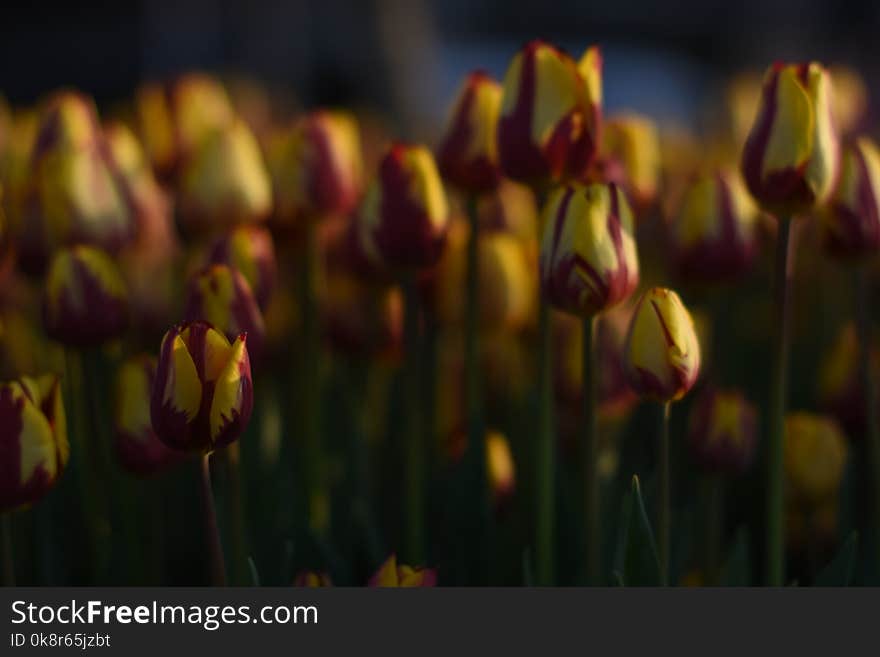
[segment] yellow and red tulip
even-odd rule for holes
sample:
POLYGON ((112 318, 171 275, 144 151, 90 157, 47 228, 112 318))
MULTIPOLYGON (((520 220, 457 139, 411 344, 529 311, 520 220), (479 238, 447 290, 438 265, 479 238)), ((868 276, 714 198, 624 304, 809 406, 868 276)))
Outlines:
POLYGON ((515 55, 504 77, 501 111, 497 137, 500 166, 504 174, 516 180, 530 184, 543 184, 584 176, 597 149, 601 117, 601 93, 595 98, 596 87, 601 91, 601 58, 597 49, 588 51, 582 68, 569 56, 550 44, 533 40, 515 55), (589 85, 582 72, 586 68, 592 75, 589 85))
POLYGON ((441 253, 450 218, 445 192, 433 157, 428 149, 423 146, 394 143, 380 163, 378 175, 368 189, 359 220, 360 243, 371 261, 392 270, 426 268, 436 263, 441 253))
POLYGON ((718 390, 711 389, 702 394, 691 411, 687 434, 688 444, 692 458, 699 467, 708 472, 735 475, 744 473, 753 461, 757 441, 758 419, 756 410, 740 391, 718 390))
POLYGON ((746 272, 754 262, 758 252, 758 227, 759 209, 748 193, 738 173, 734 170, 720 169, 699 176, 694 179, 684 194, 680 213, 670 227, 670 245, 677 268, 684 277, 710 282, 732 279, 746 272))
POLYGON ((9 511, 38 501, 53 487, 64 470, 69 458, 69 446, 59 378, 53 374, 37 377, 24 377, 16 381, 0 384, 0 512, 9 511))
POLYGON ((628 202, 620 188, 612 184, 593 184, 587 186, 573 185, 558 189, 551 195, 544 209, 544 230, 541 255, 541 284, 550 302, 559 309, 581 317, 590 317, 621 302, 631 295, 639 282, 639 268, 633 229, 633 218, 628 202))
POLYGON ((224 264, 239 271, 248 282, 261 309, 266 308, 276 283, 277 275, 277 265, 275 251, 271 234, 265 227, 242 224, 217 240, 210 251, 209 258, 212 263, 224 264))
POLYGON ((115 451, 120 465, 130 473, 140 476, 148 476, 156 473, 180 460, 181 453, 170 449, 160 441, 153 430, 150 414, 151 392, 156 374, 157 361, 154 357, 143 355, 128 359, 120 368, 116 380, 115 414, 114 419, 115 451))
POLYGON ((647 291, 639 301, 632 319, 624 347, 624 367, 630 384, 638 394, 663 402, 675 401, 682 398, 694 385, 700 370, 700 347, 692 318, 678 295, 670 289, 656 287, 647 291))
POLYGON ((847 448, 846 439, 835 421, 828 417, 804 412, 794 412, 786 416, 785 429, 784 460, 788 494, 791 500, 811 505, 819 504, 836 494, 841 483, 847 459, 847 448))
POLYGON ((78 245, 58 251, 51 262, 46 278, 43 302, 43 318, 46 331, 51 338, 66 345, 79 346, 96 345, 121 336, 129 325, 129 312, 127 288, 118 266, 104 251, 92 246, 78 245))
MULTIPOLYGON (((847 323, 840 330, 831 348, 821 362, 818 377, 818 401, 821 408, 835 418, 846 431, 849 438, 857 440, 864 436, 867 428, 867 412, 861 374, 860 350, 855 323, 847 323)), ((875 377, 880 371, 880 355, 872 345, 869 367, 875 377)))
POLYGON ((368 587, 407 587, 414 588, 435 586, 437 578, 435 570, 426 568, 398 564, 396 554, 392 553, 369 580, 368 587))
POLYGON ((744 148, 742 160, 743 177, 751 193, 764 208, 782 218, 810 210, 826 201, 831 193, 835 183, 839 166, 839 144, 831 114, 832 91, 829 73, 817 62, 798 64, 774 64, 765 74, 759 110, 744 148))
POLYGON ((173 449, 184 451, 205 453, 228 445, 237 440, 249 422, 253 407, 253 386, 245 334, 239 335, 231 345, 224 335, 203 321, 181 323, 171 328, 162 341, 156 375, 151 393, 151 419, 153 428, 160 440, 173 449))
POLYGON ((822 213, 822 230, 826 246, 835 255, 857 257, 873 254, 880 250, 880 152, 874 142, 866 137, 861 137, 842 152, 840 177, 836 190, 830 200, 826 211, 822 213))
POLYGON ((333 585, 331 578, 327 573, 312 571, 301 571, 296 576, 293 583, 293 587, 306 588, 315 588, 332 587, 333 585))
POLYGON ((653 205, 658 195, 661 161, 659 135, 656 125, 650 118, 636 113, 625 113, 610 118, 603 123, 602 134, 601 158, 615 161, 620 165, 621 175, 619 181, 611 180, 621 184, 637 213, 641 214, 653 205))
POLYGON ((842 137, 846 137, 855 133, 863 123, 869 106, 869 95, 866 82, 857 70, 840 66, 832 66, 829 71, 833 82, 834 92, 831 99, 832 107, 832 112, 837 130, 842 137))
POLYGON ((468 75, 458 92, 443 138, 437 150, 437 161, 444 179, 454 186, 471 193, 485 192, 495 188, 501 180, 496 135, 501 103, 502 90, 500 84, 483 71, 477 71, 468 75))

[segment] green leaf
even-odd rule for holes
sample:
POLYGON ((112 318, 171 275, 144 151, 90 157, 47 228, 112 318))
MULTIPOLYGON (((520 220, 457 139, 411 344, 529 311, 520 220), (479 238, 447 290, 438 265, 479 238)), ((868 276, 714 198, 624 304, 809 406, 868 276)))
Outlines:
POLYGON ((823 587, 835 587, 848 586, 852 583, 858 549, 858 534, 854 530, 849 536, 837 554, 815 577, 813 585, 823 587))
POLYGON ((750 586, 752 582, 752 573, 749 550, 749 536, 746 527, 740 527, 736 534, 734 543, 719 574, 718 582, 722 586, 739 587, 750 586))
POLYGON ((626 586, 659 586, 661 582, 660 571, 660 564, 653 532, 645 510, 638 477, 634 476, 632 480, 632 489, 628 499, 627 519, 625 532, 623 560, 623 581, 626 586))

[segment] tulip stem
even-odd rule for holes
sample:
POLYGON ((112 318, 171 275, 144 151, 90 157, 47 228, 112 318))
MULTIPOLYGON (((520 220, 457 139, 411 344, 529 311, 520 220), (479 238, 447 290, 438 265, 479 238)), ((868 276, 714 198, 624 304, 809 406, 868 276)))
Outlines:
POLYGON ((15 577, 11 521, 11 512, 0 513, 0 533, 2 533, 3 571, 3 585, 9 587, 15 587, 15 577))
POLYGON ((555 527, 555 484, 554 480, 555 460, 555 448, 553 430, 553 411, 551 358, 552 354, 550 315, 549 305, 541 295, 539 306, 539 345, 538 364, 539 374, 538 423, 536 457, 536 578, 537 584, 541 586, 553 586, 555 579, 555 543, 554 539, 555 527))
POLYGON ((601 545, 600 524, 600 491, 597 467, 597 458, 598 454, 596 404, 597 391, 594 364, 595 343, 599 317, 594 316, 583 320, 582 357, 583 421, 584 425, 582 463, 583 470, 586 567, 587 584, 592 585, 600 585, 600 549, 601 545))
POLYGON ((417 282, 414 273, 404 276, 402 283, 404 298, 404 345, 405 351, 404 374, 405 416, 406 420, 404 437, 406 454, 404 472, 405 527, 404 540, 405 552, 410 563, 423 564, 425 557, 425 536, 424 523, 425 501, 424 496, 425 458, 420 414, 421 404, 419 361, 420 357, 419 332, 419 308, 417 282))
POLYGON ((671 522, 670 505, 670 447, 669 424, 671 409, 671 402, 666 402, 662 404, 659 459, 659 468, 658 535, 661 586, 669 586, 670 560, 670 526, 671 522))
POLYGON ((784 535, 784 503, 783 454, 787 385, 787 377, 790 346, 790 280, 792 276, 792 259, 791 218, 779 219, 776 252, 774 283, 775 311, 772 378, 770 393, 770 428, 767 445, 766 520, 766 583, 771 586, 782 586, 785 572, 784 535))
POLYGON ((211 479, 210 464, 210 452, 201 456, 201 471, 202 495, 210 560, 211 578, 213 586, 226 586, 227 581, 225 564, 217 517, 216 509, 211 479))
POLYGON ((708 474, 704 479, 706 514, 705 521, 706 533, 704 582, 712 587, 717 585, 721 539, 723 528, 723 494, 724 482, 718 474, 708 474))

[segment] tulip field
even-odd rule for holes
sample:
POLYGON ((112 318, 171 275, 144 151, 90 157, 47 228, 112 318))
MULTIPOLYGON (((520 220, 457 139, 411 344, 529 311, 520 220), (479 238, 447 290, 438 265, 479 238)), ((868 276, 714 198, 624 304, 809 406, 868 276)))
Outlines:
POLYGON ((829 62, 777 63, 723 81, 713 93, 711 127, 672 125, 644 113, 605 110, 604 51, 595 45, 572 55, 547 41, 533 40, 511 53, 506 73, 497 81, 474 60, 433 139, 415 139, 394 123, 349 106, 284 109, 261 121, 245 110, 249 97, 223 77, 197 71, 140 83, 123 103, 104 107, 79 88, 49 89, 35 105, 0 104, 0 567, 6 585, 299 586, 839 586, 880 584, 880 353, 876 343, 880 237, 880 151, 872 138, 866 86, 858 72, 829 62))

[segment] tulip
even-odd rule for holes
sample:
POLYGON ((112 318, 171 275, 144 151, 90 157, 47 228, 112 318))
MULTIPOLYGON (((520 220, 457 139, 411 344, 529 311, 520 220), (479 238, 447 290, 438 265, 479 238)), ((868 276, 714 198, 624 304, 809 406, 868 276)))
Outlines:
POLYGON ((589 318, 629 297, 638 284, 639 274, 631 211, 624 195, 616 185, 595 184, 587 186, 571 186, 557 190, 551 196, 544 210, 544 233, 541 258, 541 280, 545 293, 552 304, 565 311, 584 318, 589 318))
POLYGON ((129 324, 127 289, 118 267, 106 253, 94 247, 81 245, 67 248, 58 252, 52 260, 46 279, 43 306, 43 318, 46 331, 51 338, 66 345, 81 347, 97 345, 121 336, 129 324))
POLYGON ((822 213, 822 226, 825 244, 832 253, 839 256, 862 257, 876 253, 880 248, 880 183, 880 154, 875 143, 866 136, 856 140, 854 144, 843 151, 840 181, 829 202, 827 211, 822 213))
POLYGON ((722 169, 697 177, 686 191, 678 219, 672 224, 670 234, 671 246, 677 266, 683 277, 713 282, 737 277, 749 269, 757 254, 758 209, 746 190, 737 171, 722 169))
POLYGON ((658 193, 660 170, 660 147, 658 130, 653 121, 647 117, 633 113, 626 113, 611 118, 603 123, 601 156, 618 162, 622 170, 622 178, 620 182, 637 213, 643 213, 655 202, 658 193))
POLYGON ((294 580, 293 586, 303 588, 316 588, 329 587, 333 586, 332 580, 328 574, 323 572, 309 571, 301 571, 296 576, 294 580))
POLYGON ((252 290, 260 308, 266 309, 277 280, 277 266, 274 246, 271 233, 263 227, 246 225, 237 227, 216 241, 210 251, 209 259, 211 263, 227 265, 239 271, 247 281, 252 290))
POLYGON ((692 409, 689 421, 687 438, 691 456, 695 463, 707 472, 737 475, 742 473, 752 464, 757 440, 757 412, 739 391, 708 390, 699 399, 692 409))
MULTIPOLYGON (((860 348, 858 334, 854 323, 847 323, 842 327, 832 345, 821 362, 818 377, 817 394, 820 407, 835 418, 845 430, 850 438, 858 439, 864 436, 867 428, 867 412, 865 394, 861 375, 860 348)), ((876 349, 870 348, 869 365, 875 374, 880 363, 876 349)))
POLYGON ((831 117, 831 81, 826 69, 814 62, 794 65, 774 64, 765 74, 759 110, 744 148, 742 162, 743 175, 750 192, 764 208, 783 219, 811 209, 825 202, 833 189, 839 165, 838 141, 831 117))
POLYGON ((180 178, 180 211, 186 225, 194 231, 209 231, 228 228, 240 223, 259 222, 267 217, 272 207, 272 195, 270 179, 257 141, 243 121, 235 120, 227 126, 208 135, 185 164, 180 178))
POLYGON ((36 377, 23 377, 19 380, 0 384, 0 461, 4 473, 0 480, 0 512, 10 511, 39 501, 55 484, 63 472, 69 458, 69 446, 59 378, 53 374, 36 377))
POLYGON ((155 380, 151 392, 151 417, 153 428, 160 440, 174 450, 206 453, 226 446, 237 440, 249 422, 253 404, 253 387, 245 334, 239 335, 231 345, 223 334, 204 321, 182 323, 169 329, 162 341, 155 380))
POLYGON ((836 423, 828 417, 804 412, 795 412, 788 415, 786 419, 786 426, 784 456, 786 479, 791 498, 812 506, 820 503, 836 493, 841 483, 847 459, 847 450, 846 439, 836 423))
POLYGON ((265 326, 261 312, 245 277, 237 270, 221 264, 214 264, 206 267, 196 274, 189 283, 184 315, 186 320, 191 321, 203 320, 225 335, 230 341, 234 341, 239 334, 248 334, 248 352, 255 361, 259 360, 265 338, 265 326))
POLYGON ((489 431, 486 435, 486 465, 491 493, 495 505, 499 505, 511 497, 515 489, 516 469, 508 440, 499 431, 489 431))
POLYGON ((156 374, 156 358, 144 355, 128 359, 120 368, 116 380, 116 402, 114 420, 115 449, 118 460, 124 469, 137 476, 148 476, 153 475, 180 460, 180 452, 173 451, 160 441, 153 429, 150 415, 151 393, 156 374))
POLYGON ((831 97, 832 115, 834 117, 835 125, 841 136, 847 136, 854 133, 864 121, 869 106, 868 89, 865 81, 857 71, 842 66, 832 66, 829 72, 833 82, 834 92, 831 97))
POLYGON ((10 235, 21 233, 24 219, 24 204, 29 182, 31 163, 31 155, 39 127, 39 115, 37 111, 29 109, 15 112, 12 116, 9 136, 0 163, 0 180, 4 186, 2 204, 8 218, 10 235))
POLYGON ((392 145, 380 164, 378 175, 368 190, 362 208, 360 226, 361 242, 373 261, 394 269, 416 269, 432 266, 440 256, 449 222, 449 212, 445 193, 432 155, 426 147, 397 143, 392 145))
POLYGON ((426 568, 398 564, 396 554, 392 553, 369 580, 368 587, 435 587, 437 578, 435 570, 426 568))
POLYGON ((601 93, 594 95, 601 86, 601 58, 596 50, 587 56, 581 69, 571 57, 549 44, 533 40, 515 55, 504 77, 502 99, 497 139, 500 165, 504 174, 516 180, 535 185, 582 177, 597 150, 601 113, 601 93), (583 70, 591 72, 590 85, 584 80, 583 70))
POLYGON ((538 209, 534 193, 526 186, 504 178, 492 192, 480 196, 477 202, 477 209, 479 216, 479 228, 482 233, 502 232, 510 234, 531 248, 538 232, 538 209))
POLYGON ((463 83, 455 101, 443 138, 437 150, 437 159, 442 176, 453 185, 470 193, 486 192, 495 188, 500 180, 496 134, 501 104, 502 87, 482 70, 470 74, 463 83))

